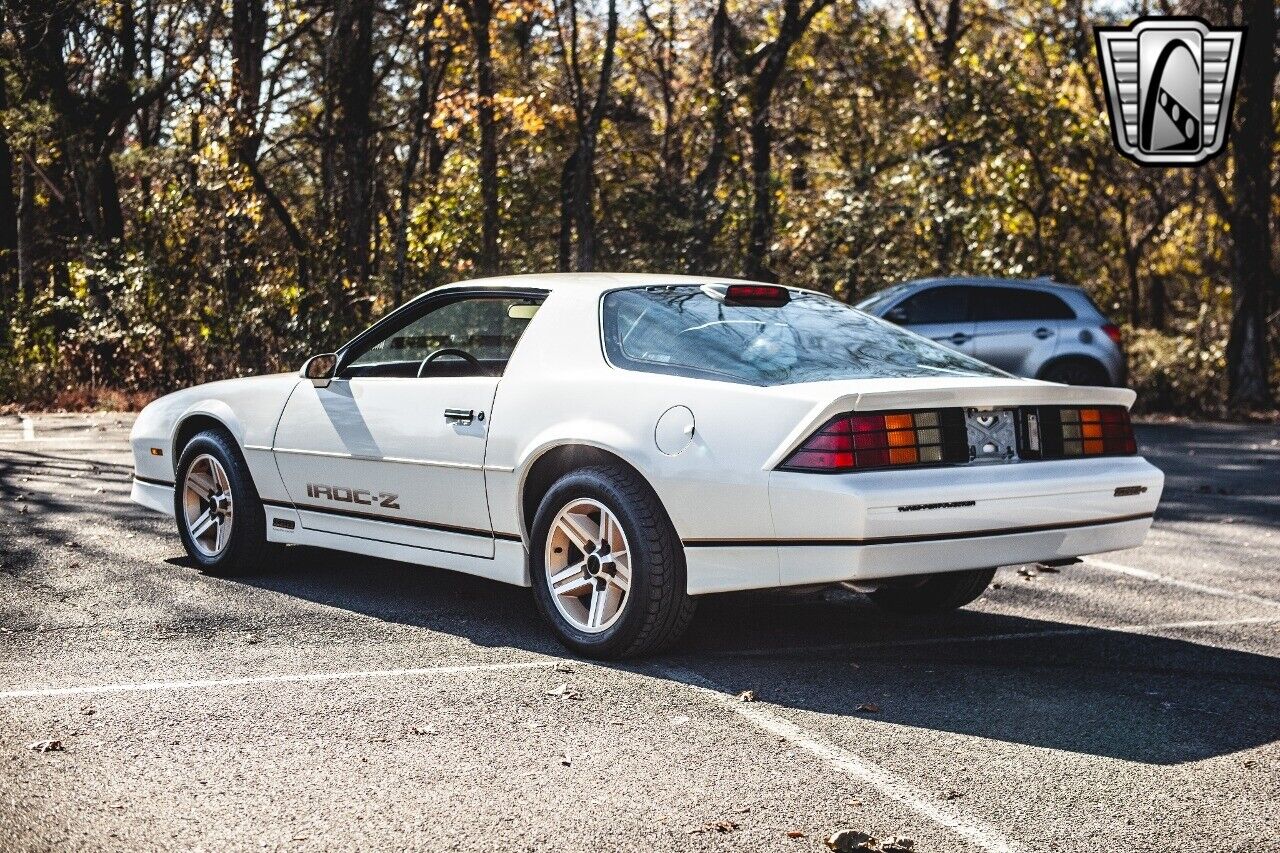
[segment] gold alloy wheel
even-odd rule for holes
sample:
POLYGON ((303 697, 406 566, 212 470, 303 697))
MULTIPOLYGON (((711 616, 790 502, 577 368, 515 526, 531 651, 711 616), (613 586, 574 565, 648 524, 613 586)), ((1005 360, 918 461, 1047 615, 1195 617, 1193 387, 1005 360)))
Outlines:
POLYGON ((631 566, 627 540, 617 517, 602 504, 594 500, 584 498, 572 501, 559 511, 552 522, 546 545, 545 562, 547 583, 558 611, 575 629, 588 633, 599 633, 610 627, 621 617, 626 605, 631 584, 631 566))
POLYGON ((194 546, 204 557, 215 558, 225 551, 230 540, 233 521, 233 503, 229 478, 222 464, 213 455, 201 454, 188 467, 183 484, 183 519, 194 546))

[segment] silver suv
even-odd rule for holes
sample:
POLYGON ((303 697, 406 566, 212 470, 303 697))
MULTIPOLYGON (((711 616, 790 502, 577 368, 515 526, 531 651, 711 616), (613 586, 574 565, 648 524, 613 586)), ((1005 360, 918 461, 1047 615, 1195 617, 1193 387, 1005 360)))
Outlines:
POLYGON ((988 278, 927 278, 900 284, 875 293, 855 306, 1016 375, 1075 385, 1123 385, 1126 380, 1126 361, 1121 345, 1121 333, 1081 288, 1046 279, 1020 280, 988 278))

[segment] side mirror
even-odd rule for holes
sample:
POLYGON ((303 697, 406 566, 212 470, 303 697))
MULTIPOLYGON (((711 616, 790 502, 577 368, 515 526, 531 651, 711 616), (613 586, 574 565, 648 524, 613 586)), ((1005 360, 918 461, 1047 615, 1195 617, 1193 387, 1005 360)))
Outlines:
POLYGON ((905 325, 908 321, 908 315, 905 309, 901 307, 895 307, 884 314, 883 317, 886 321, 899 325, 905 325))
POLYGON ((311 380, 314 387, 321 388, 327 387, 334 377, 337 365, 337 354, 327 353, 313 356, 306 361, 301 370, 301 377, 311 380))

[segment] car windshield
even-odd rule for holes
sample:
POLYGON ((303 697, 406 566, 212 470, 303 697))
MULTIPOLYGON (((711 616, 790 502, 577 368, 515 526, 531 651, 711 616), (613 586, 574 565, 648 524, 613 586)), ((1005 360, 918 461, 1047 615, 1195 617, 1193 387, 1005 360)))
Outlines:
POLYGON ((615 367, 757 385, 774 385, 837 379, 949 376, 1008 376, 1001 371, 874 318, 824 295, 792 290, 789 303, 779 307, 728 305, 717 296, 695 285, 616 290, 606 294, 603 301, 603 330, 606 353, 615 367))

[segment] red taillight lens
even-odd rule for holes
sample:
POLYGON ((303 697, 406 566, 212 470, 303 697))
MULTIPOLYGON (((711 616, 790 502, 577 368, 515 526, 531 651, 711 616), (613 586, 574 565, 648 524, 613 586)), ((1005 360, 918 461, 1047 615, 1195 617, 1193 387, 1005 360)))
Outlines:
POLYGON ((1128 412, 1124 407, 1114 406, 1097 407, 1047 407, 1039 409, 1039 427, 1043 448, 1043 458, 1067 458, 1110 455, 1136 454, 1136 442, 1128 412))
POLYGON ((963 416, 959 410, 844 414, 832 419, 791 454, 780 467, 785 470, 819 472, 832 472, 961 461, 967 461, 963 416), (955 427, 958 418, 959 427, 958 444, 955 427))
POLYGON ((1101 329, 1115 344, 1120 345, 1122 344, 1122 333, 1120 328, 1113 324, 1105 324, 1101 329))

